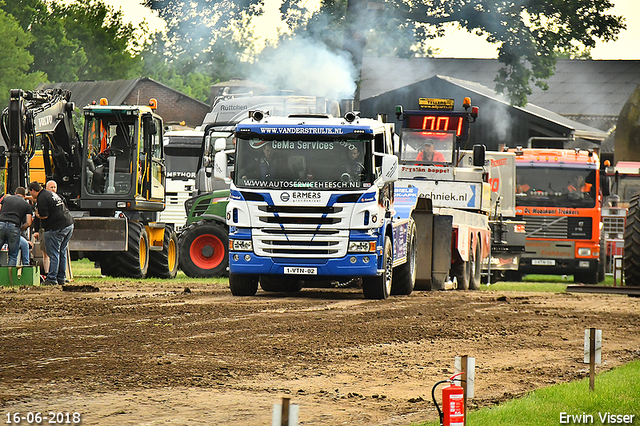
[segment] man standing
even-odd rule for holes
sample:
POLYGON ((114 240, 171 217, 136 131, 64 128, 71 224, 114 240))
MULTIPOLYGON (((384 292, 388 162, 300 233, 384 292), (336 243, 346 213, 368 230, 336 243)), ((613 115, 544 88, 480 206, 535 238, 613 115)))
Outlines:
POLYGON ((18 195, 6 195, 0 203, 0 248, 6 241, 8 245, 8 266, 16 266, 20 245, 20 232, 31 226, 32 219, 31 208, 28 202, 18 195))
POLYGON ((28 188, 30 193, 37 202, 36 215, 41 221, 42 226, 44 229, 44 238, 46 251, 50 259, 49 269, 44 284, 49 285, 64 284, 66 275, 67 253, 68 244, 73 232, 74 226, 74 221, 62 198, 56 193, 44 190, 39 183, 34 181, 30 183, 28 188))

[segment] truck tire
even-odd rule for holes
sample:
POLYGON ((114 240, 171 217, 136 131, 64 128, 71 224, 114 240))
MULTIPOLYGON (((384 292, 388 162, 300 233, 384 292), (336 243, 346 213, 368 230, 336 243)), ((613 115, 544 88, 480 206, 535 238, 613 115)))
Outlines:
POLYGON ((631 198, 627 212, 624 236, 624 268, 625 286, 640 286, 640 208, 639 204, 640 194, 636 194, 631 198))
POLYGON ((209 278, 227 275, 228 259, 228 231, 225 227, 214 222, 198 221, 190 226, 180 234, 179 241, 179 265, 181 270, 188 276, 192 278, 209 278))
POLYGON ((280 276, 264 275, 260 275, 259 282, 262 289, 267 292, 297 292, 301 290, 302 286, 300 280, 295 279, 287 277, 280 276))
POLYGON ((416 255, 415 244, 417 237, 416 225, 412 222, 407 237, 407 262, 397 267, 394 272, 391 290, 391 294, 396 295, 407 295, 411 294, 415 286, 416 274, 416 255))
POLYGON ((482 264, 480 259, 481 257, 481 240, 478 238, 475 249, 472 253, 471 251, 472 259, 470 259, 469 290, 478 290, 481 279, 482 264))
POLYGON ((162 251, 149 251, 149 266, 147 274, 147 277, 153 277, 165 279, 172 279, 176 277, 178 266, 178 242, 177 235, 171 226, 165 226, 164 234, 163 247, 162 251))
POLYGON ((147 233, 143 224, 138 222, 129 221, 128 226, 128 250, 123 252, 116 253, 101 260, 101 273, 105 275, 117 277, 142 278, 146 277, 149 265, 149 242, 147 233))
POLYGON ((391 240, 389 236, 385 234, 384 241, 384 246, 382 264, 385 272, 379 276, 367 276, 363 277, 363 294, 366 299, 387 299, 390 295, 392 279, 393 279, 393 251, 391 240))
POLYGON ((253 296, 256 294, 258 287, 258 276, 249 274, 239 274, 229 273, 229 284, 231 292, 234 296, 253 296))
POLYGON ((606 245, 604 239, 600 239, 600 252, 599 259, 597 267, 598 275, 597 279, 599 283, 605 281, 606 277, 605 264, 606 266, 606 245))

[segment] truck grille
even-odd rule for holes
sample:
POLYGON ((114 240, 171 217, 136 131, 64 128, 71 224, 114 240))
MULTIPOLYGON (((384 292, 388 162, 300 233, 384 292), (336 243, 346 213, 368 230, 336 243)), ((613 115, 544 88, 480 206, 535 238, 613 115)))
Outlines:
POLYGON ((274 257, 307 256, 317 258, 333 258, 346 256, 349 239, 349 221, 355 207, 355 201, 339 205, 327 206, 320 205, 316 206, 270 205, 248 203, 251 209, 252 220, 255 225, 252 234, 254 249, 257 255, 274 257))
POLYGON ((610 238, 617 238, 617 236, 617 234, 624 234, 625 228, 625 217, 603 217, 603 226, 605 235, 610 238), (612 237, 609 237, 610 234, 616 236, 612 237))
POLYGON ((527 238, 560 239, 591 239, 592 235, 592 219, 588 217, 544 216, 525 216, 524 219, 526 223, 525 227, 527 238))

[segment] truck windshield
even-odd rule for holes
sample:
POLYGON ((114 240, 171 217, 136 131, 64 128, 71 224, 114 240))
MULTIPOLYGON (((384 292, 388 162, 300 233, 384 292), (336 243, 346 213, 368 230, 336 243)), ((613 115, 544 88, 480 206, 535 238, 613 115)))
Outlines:
POLYGON ((595 207, 597 186, 595 169, 537 167, 517 165, 516 174, 516 206, 534 206, 580 208, 588 208, 595 207))
POLYGON ((117 114, 113 115, 85 116, 85 132, 86 136, 85 155, 86 174, 87 178, 84 184, 89 194, 127 194, 132 189, 135 179, 136 171, 133 159, 137 152, 136 137, 136 121, 124 121, 122 115, 117 114))
POLYGON ((178 146, 166 145, 165 148, 165 158, 167 178, 171 178, 175 180, 182 180, 195 179, 201 149, 200 145, 193 147, 186 147, 183 145, 178 146))
POLYGON ((279 189, 296 188, 308 188, 333 190, 367 188, 373 184, 371 142, 357 139, 307 140, 269 140, 237 138, 234 184, 239 187, 279 189))
POLYGON ((455 146, 455 132, 444 132, 404 129, 403 128, 401 140, 402 145, 400 159, 403 164, 409 163, 414 164, 447 164, 453 162, 453 158, 455 146))
POLYGON ((627 204, 629 203, 633 195, 637 194, 640 190, 640 176, 636 175, 623 175, 621 174, 619 178, 618 187, 613 189, 617 189, 618 190, 611 193, 617 193, 620 198, 620 202, 627 204))

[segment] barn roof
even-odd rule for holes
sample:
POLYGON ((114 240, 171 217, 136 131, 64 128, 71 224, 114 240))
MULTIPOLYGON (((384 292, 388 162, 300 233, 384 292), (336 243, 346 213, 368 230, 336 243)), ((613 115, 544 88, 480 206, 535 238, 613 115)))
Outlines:
MULTIPOLYGON (((640 82, 640 60, 577 60, 559 59, 554 74, 546 82, 550 88, 545 91, 532 85, 533 93, 527 97, 530 103, 550 111, 567 116, 618 116, 623 106, 640 82)), ((360 98, 362 100, 427 79, 435 75, 444 75, 463 80, 476 82, 488 88, 495 88, 494 80, 502 64, 496 59, 434 58, 420 58, 404 59, 385 57, 365 57, 363 62, 361 91, 360 98)))

